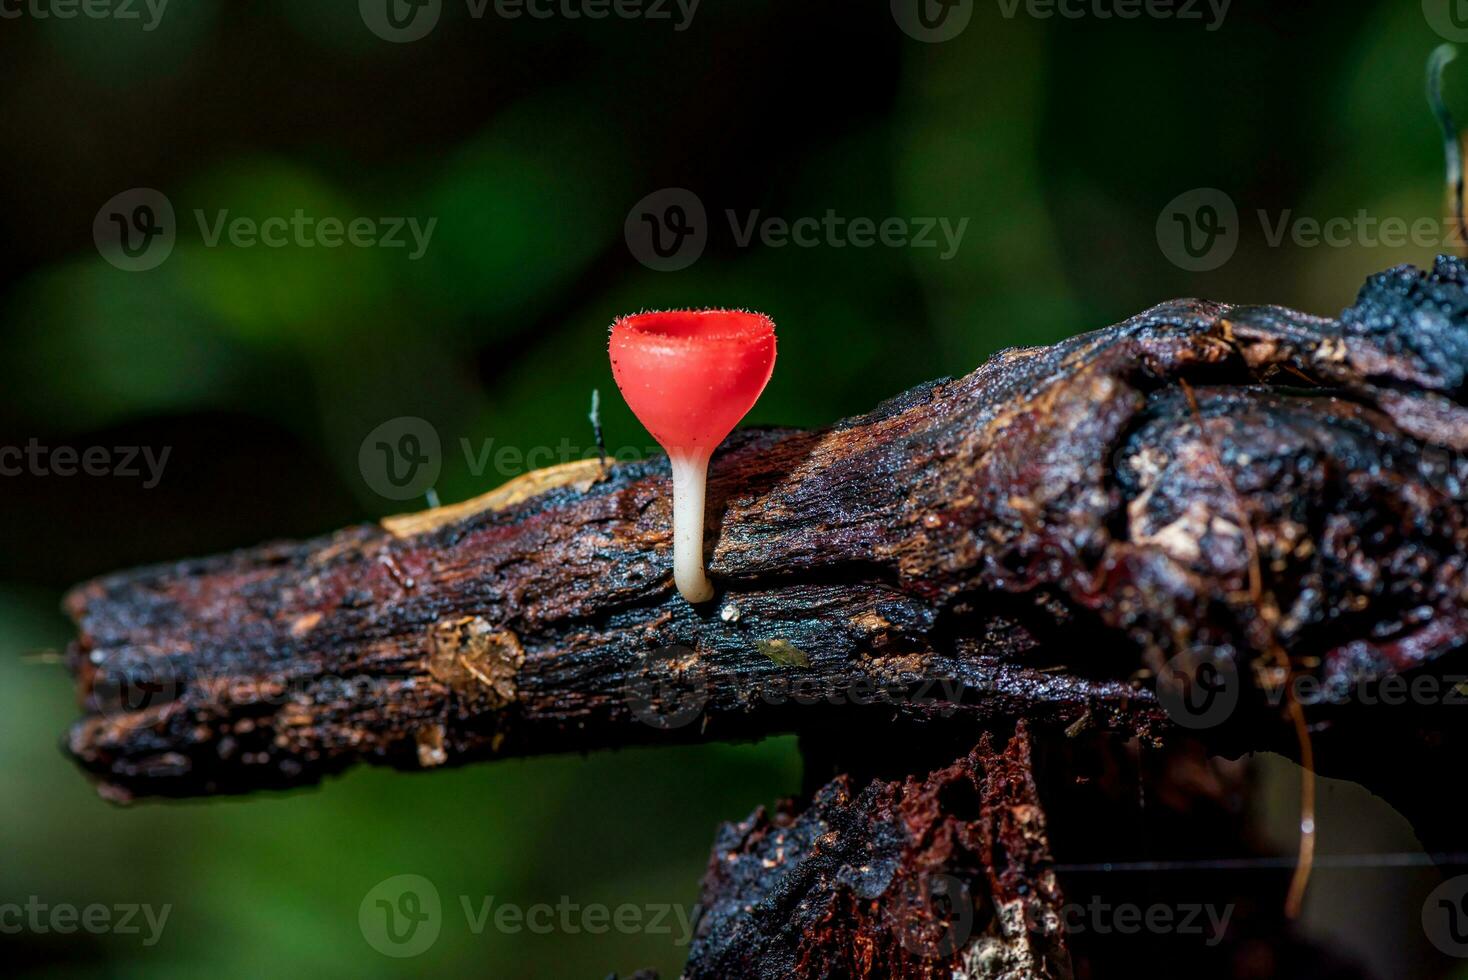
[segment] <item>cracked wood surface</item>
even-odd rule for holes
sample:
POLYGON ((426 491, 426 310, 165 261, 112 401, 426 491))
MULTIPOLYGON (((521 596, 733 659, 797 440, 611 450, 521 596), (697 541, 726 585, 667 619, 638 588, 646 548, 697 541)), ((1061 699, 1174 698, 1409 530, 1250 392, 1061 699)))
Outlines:
MULTIPOLYGON (((1163 739, 1172 725, 1148 679, 1178 654, 1234 665, 1251 707, 1281 653, 1328 689, 1431 665, 1465 641, 1468 317, 1468 274, 1446 257, 1428 274, 1405 266, 1373 277, 1339 320, 1274 308, 1179 300, 1051 347, 1007 350, 968 376, 921 385, 860 416, 817 431, 743 431, 727 442, 711 466, 705 549, 720 595, 705 607, 691 608, 673 590, 667 460, 610 466, 584 462, 533 474, 475 501, 327 535, 110 575, 76 588, 65 603, 79 630, 68 656, 86 715, 69 732, 68 749, 111 798, 197 795, 305 785, 361 761, 419 768, 528 753, 591 749, 660 740, 746 737, 813 726, 926 721, 972 726, 1025 717, 1036 731, 1098 727, 1163 739)), ((1277 738, 1277 711, 1237 711, 1245 743, 1277 738)))
POLYGON ((743 821, 720 828, 700 895, 700 914, 684 978, 746 977, 770 980, 864 977, 960 980, 977 976, 1067 980, 1072 976, 1064 932, 1062 901, 1033 774, 1029 738, 1023 722, 1012 735, 986 733, 976 748, 944 768, 897 781, 877 779, 859 789, 844 775, 819 790, 805 810, 758 811, 743 821))

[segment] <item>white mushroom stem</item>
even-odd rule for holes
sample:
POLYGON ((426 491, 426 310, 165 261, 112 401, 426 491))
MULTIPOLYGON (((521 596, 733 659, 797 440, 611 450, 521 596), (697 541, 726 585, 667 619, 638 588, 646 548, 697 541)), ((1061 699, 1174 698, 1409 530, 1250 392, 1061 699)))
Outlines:
POLYGON ((714 587, 705 573, 703 559, 703 535, 708 456, 670 456, 673 486, 674 577, 678 590, 687 601, 695 604, 707 601, 714 596, 714 587))

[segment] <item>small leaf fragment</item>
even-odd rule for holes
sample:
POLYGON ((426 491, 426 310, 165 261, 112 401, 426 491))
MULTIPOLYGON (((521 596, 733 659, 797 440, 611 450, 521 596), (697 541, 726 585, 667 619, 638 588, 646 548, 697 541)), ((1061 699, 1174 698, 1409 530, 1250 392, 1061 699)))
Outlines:
POLYGON ((770 640, 756 640, 756 649, 779 666, 808 668, 810 664, 806 653, 782 637, 770 640))

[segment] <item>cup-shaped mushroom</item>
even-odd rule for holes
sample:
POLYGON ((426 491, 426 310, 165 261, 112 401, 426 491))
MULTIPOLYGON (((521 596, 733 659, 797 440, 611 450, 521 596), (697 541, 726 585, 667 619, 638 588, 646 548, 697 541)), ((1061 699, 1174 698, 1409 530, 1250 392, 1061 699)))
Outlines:
POLYGON ((765 315, 740 311, 702 310, 645 313, 619 318, 612 326, 609 349, 614 377, 630 408, 668 454, 673 477, 675 585, 690 603, 711 599, 714 591, 703 569, 703 518, 707 466, 712 453, 755 404, 771 376, 776 354, 774 323, 765 315))

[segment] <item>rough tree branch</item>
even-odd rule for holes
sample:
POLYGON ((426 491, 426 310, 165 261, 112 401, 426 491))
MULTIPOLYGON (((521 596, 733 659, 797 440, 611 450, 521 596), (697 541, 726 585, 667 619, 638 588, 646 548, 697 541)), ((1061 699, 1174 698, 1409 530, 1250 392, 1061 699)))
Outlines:
MULTIPOLYGON (((1329 686, 1427 665, 1468 637, 1465 603, 1468 313, 1463 265, 1444 258, 1432 274, 1401 268, 1374 278, 1339 321, 1279 309, 1178 301, 1052 347, 1005 351, 967 377, 926 384, 827 430, 742 432, 713 461, 706 544, 720 596, 705 608, 690 608, 671 587, 668 471, 663 458, 603 469, 594 461, 534 473, 480 500, 321 537, 111 575, 75 589, 65 602, 80 631, 69 656, 87 714, 70 731, 69 750, 111 796, 210 794, 305 785, 360 761, 422 768, 509 755, 616 746, 657 739, 743 737, 865 719, 942 719, 971 726, 1022 717, 1036 730, 1095 726, 1164 739, 1170 725, 1147 678, 1173 656, 1203 649, 1239 666, 1245 686, 1268 688, 1280 655, 1329 686)), ((1277 711, 1242 712, 1242 739, 1259 744, 1279 739, 1277 711)))

